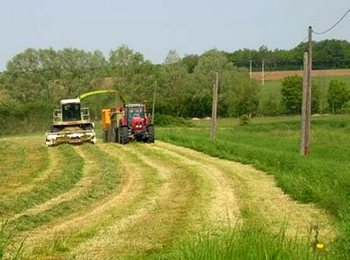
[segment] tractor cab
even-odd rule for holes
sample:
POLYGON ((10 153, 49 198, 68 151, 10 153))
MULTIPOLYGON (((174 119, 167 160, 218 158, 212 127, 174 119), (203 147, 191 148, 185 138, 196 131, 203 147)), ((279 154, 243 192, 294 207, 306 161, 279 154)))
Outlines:
POLYGON ((125 119, 126 117, 128 127, 130 127, 134 130, 139 129, 143 129, 143 127, 145 124, 145 105, 143 104, 129 104, 125 106, 125 119))

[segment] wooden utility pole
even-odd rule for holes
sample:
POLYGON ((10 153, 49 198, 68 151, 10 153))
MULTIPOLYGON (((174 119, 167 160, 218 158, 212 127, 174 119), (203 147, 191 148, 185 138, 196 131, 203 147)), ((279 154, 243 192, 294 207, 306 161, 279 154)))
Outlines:
POLYGON ((154 119, 155 107, 155 103, 156 91, 157 81, 155 81, 154 88, 153 98, 152 111, 152 122, 150 123, 154 124, 154 119))
POLYGON ((252 78, 252 60, 250 60, 250 67, 249 74, 251 80, 252 78))
POLYGON ((307 70, 307 83, 306 104, 306 114, 305 135, 305 155, 309 155, 310 154, 310 150, 311 130, 311 97, 312 95, 311 90, 312 84, 311 80, 312 64, 312 28, 313 27, 309 26, 308 31, 308 49, 307 70))
POLYGON ((312 67, 312 28, 310 25, 308 28, 308 51, 304 55, 303 90, 303 98, 302 111, 301 128, 302 130, 300 144, 300 155, 310 155, 311 126, 311 113, 312 95, 311 91, 312 85, 311 77, 312 67))
POLYGON ((265 75, 264 68, 265 64, 264 66, 264 60, 262 60, 262 86, 264 86, 264 75, 265 77, 264 73, 265 75))
POLYGON ((217 104, 218 86, 218 72, 216 72, 216 81, 213 87, 213 94, 212 111, 211 128, 211 135, 210 137, 212 140, 215 139, 216 133, 216 126, 217 108, 217 104))
POLYGON ((307 84, 308 64, 308 53, 306 52, 304 52, 303 63, 303 82, 302 99, 301 128, 300 147, 300 153, 301 155, 305 155, 305 128, 307 115, 306 114, 306 109, 307 89, 307 84))

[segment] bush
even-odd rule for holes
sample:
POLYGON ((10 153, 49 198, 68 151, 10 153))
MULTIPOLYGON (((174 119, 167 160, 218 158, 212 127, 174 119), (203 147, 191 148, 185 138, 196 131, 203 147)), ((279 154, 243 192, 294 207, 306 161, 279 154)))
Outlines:
POLYGON ((154 125, 159 126, 163 126, 161 127, 168 126, 193 126, 193 124, 187 120, 181 117, 174 117, 169 115, 159 114, 155 114, 154 121, 154 125))
POLYGON ((245 125, 249 123, 250 121, 250 119, 248 115, 243 115, 239 118, 240 124, 241 125, 245 125))

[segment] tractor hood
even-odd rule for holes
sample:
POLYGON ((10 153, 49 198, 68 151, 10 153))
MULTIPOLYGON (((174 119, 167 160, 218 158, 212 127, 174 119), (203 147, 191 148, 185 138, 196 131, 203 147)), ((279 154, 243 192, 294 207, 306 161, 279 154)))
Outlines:
POLYGON ((144 126, 144 123, 142 118, 140 117, 134 117, 133 119, 132 117, 132 122, 131 124, 132 130, 143 130, 144 126))

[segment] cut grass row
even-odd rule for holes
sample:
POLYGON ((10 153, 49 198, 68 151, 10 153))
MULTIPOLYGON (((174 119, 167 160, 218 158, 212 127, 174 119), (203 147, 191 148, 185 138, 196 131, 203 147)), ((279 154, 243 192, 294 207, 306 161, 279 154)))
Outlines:
POLYGON ((135 187, 137 193, 132 197, 130 202, 118 203, 113 210, 114 219, 109 219, 105 226, 100 226, 100 230, 94 237, 87 241, 71 252, 70 257, 82 258, 87 257, 95 257, 107 259, 123 259, 129 256, 133 259, 141 258, 152 253, 158 253, 164 251, 164 246, 183 236, 184 230, 190 231, 189 225, 197 204, 201 197, 197 194, 202 186, 199 182, 201 178, 191 169, 183 170, 183 166, 177 160, 171 160, 163 154, 147 148, 145 145, 131 144, 122 148, 115 144, 99 146, 105 151, 122 157, 124 168, 134 175, 141 172, 142 180, 138 181, 143 187, 135 187), (104 243, 100 245, 100 255, 96 255, 96 244, 101 241, 104 243), (163 174, 164 161, 167 161, 167 174, 163 174))
POLYGON ((24 185, 27 189, 34 186, 41 179, 45 178, 45 173, 47 173, 49 159, 47 155, 47 150, 43 147, 28 145, 28 142, 19 143, 14 140, 1 140, 0 145, 0 186, 1 184, 0 196, 6 194, 6 198, 14 197, 23 191, 24 185))
POLYGON ((218 157, 250 164, 275 176, 279 186, 295 199, 305 203, 314 203, 332 213, 337 218, 337 225, 341 233, 340 237, 332 246, 340 260, 349 258, 350 216, 350 180, 349 163, 345 159, 350 156, 350 151, 348 147, 350 140, 349 134, 350 126, 346 118, 335 117, 324 119, 313 119, 311 154, 307 157, 299 156, 299 143, 300 121, 293 119, 277 123, 254 123, 244 126, 239 126, 233 119, 231 128, 227 128, 229 122, 225 120, 225 127, 218 129, 215 141, 209 141, 209 127, 205 127, 202 122, 201 128, 183 129, 157 129, 157 138, 168 142, 187 147, 218 157))
MULTIPOLYGON (((31 189, 20 193, 16 196, 3 199, 0 202, 0 217, 1 219, 12 217, 16 214, 23 212, 26 210, 53 198, 73 188, 75 184, 81 177, 82 172, 83 160, 75 154, 73 149, 70 147, 58 147, 56 160, 62 160, 60 163, 59 168, 52 168, 48 178, 44 179, 40 185, 37 185, 31 189), (58 155, 62 153, 62 157, 58 155)), ((24 164, 34 166, 33 171, 27 171, 25 167, 15 167, 10 174, 15 176, 19 175, 23 177, 35 175, 38 172, 43 171, 38 164, 39 168, 35 173, 35 167, 34 162, 23 159, 24 164)), ((43 162, 48 158, 45 152, 41 154, 43 162)), ((7 156, 16 160, 17 157, 7 156)), ((30 147, 27 152, 33 152, 30 147)), ((47 163, 45 167, 49 167, 47 163)), ((40 152, 38 156, 40 159, 40 152)))
MULTIPOLYGON (((67 200, 63 201, 49 209, 34 215, 25 215, 18 218, 17 222, 21 223, 20 227, 20 231, 29 230, 48 223, 54 220, 61 219, 78 212, 87 210, 89 206, 107 196, 117 188, 119 183, 118 168, 114 162, 109 160, 106 156, 99 151, 92 145, 87 145, 84 148, 91 157, 102 158, 107 158, 104 160, 95 160, 94 162, 99 164, 100 171, 95 173, 98 174, 98 178, 94 180, 94 184, 88 187, 80 196, 67 200)), ((74 188, 77 181, 74 177, 77 175, 81 178, 83 170, 84 161, 74 150, 73 146, 64 146, 56 147, 65 151, 65 152, 70 151, 64 155, 70 162, 61 162, 60 167, 67 165, 60 175, 60 183, 52 187, 51 190, 57 196, 60 189, 64 187, 72 189, 74 188), (77 164, 74 164, 74 160, 76 160, 77 164)))

